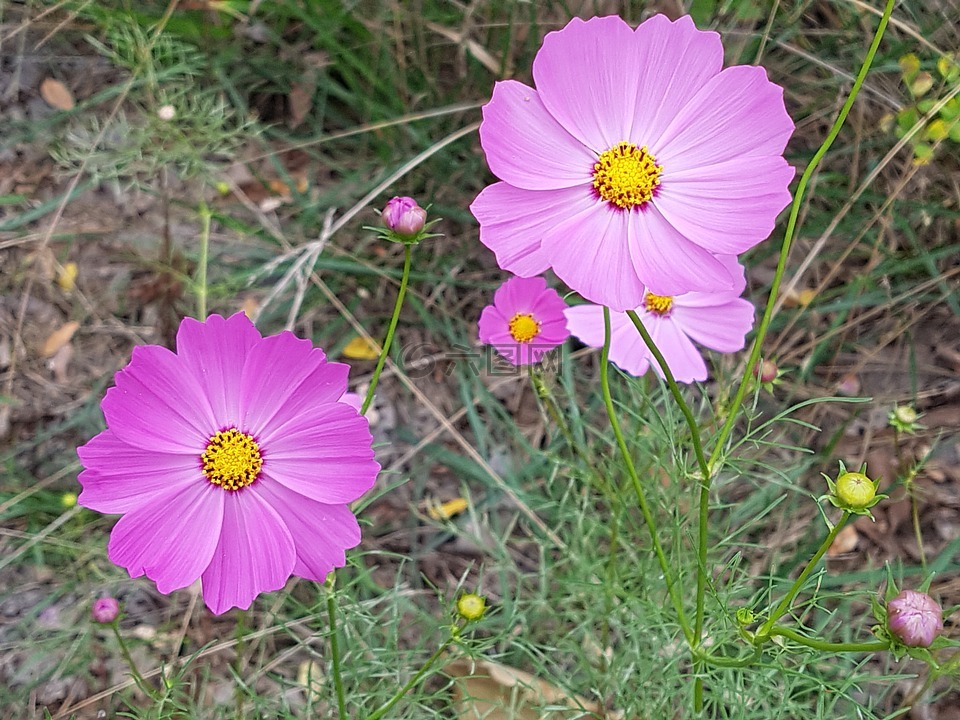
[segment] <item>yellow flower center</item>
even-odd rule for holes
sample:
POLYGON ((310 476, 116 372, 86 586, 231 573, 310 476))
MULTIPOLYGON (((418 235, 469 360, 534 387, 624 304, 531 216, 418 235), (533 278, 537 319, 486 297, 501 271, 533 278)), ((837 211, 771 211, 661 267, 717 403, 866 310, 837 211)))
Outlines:
POLYGON ((251 435, 238 431, 235 427, 224 431, 219 431, 211 437, 205 450, 201 456, 202 472, 210 482, 226 490, 235 491, 249 485, 256 480, 263 465, 263 461, 259 446, 251 435))
POLYGON ((511 335, 518 343, 526 343, 532 341, 540 332, 540 323, 530 314, 517 313, 513 316, 509 322, 508 328, 511 335))
POLYGON ((622 209, 628 210, 645 203, 651 199, 655 189, 659 184, 659 178, 662 168, 647 150, 646 146, 640 147, 628 142, 621 142, 601 154, 593 169, 593 186, 604 200, 622 209))
POLYGON ((654 314, 662 316, 667 315, 672 308, 673 302, 672 296, 663 296, 657 295, 647 292, 644 297, 644 304, 647 311, 654 314))

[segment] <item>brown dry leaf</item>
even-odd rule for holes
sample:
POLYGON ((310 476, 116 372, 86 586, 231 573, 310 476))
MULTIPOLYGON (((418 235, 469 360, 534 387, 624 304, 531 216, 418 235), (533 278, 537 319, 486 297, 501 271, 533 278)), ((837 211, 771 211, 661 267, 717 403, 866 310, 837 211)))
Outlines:
POLYGON ((434 520, 448 520, 457 515, 465 511, 468 507, 468 501, 464 498, 458 497, 440 504, 435 501, 428 501, 427 506, 427 513, 430 518, 434 520))
POLYGON ((623 711, 608 712, 600 704, 563 690, 522 670, 489 661, 476 661, 468 659, 456 659, 446 665, 445 672, 454 679, 454 698, 458 720, 562 720, 573 720, 577 718, 606 718, 610 720, 623 720, 623 711), (571 714, 570 709, 581 710, 582 714, 571 714), (549 710, 550 706, 563 709, 549 710))
POLYGON ((48 360, 47 364, 53 375, 56 382, 62 384, 67 383, 68 379, 67 369, 74 355, 74 349, 72 345, 67 343, 55 352, 52 357, 48 360))
POLYGON ((71 92, 63 83, 52 78, 47 78, 40 84, 40 93, 43 100, 53 107, 59 110, 70 110, 74 108, 75 102, 71 92))
POLYGON ((75 282, 78 275, 78 265, 71 261, 64 264, 58 275, 57 280, 58 285, 66 292, 71 292, 75 287, 75 282))
POLYGON ((827 557, 836 557, 853 551, 856 547, 859 541, 859 534, 856 528, 852 525, 848 525, 840 531, 827 551, 827 557))
POLYGON ((41 352, 41 356, 45 358, 49 358, 59 351, 62 347, 68 343, 80 325, 75 321, 69 321, 48 336, 44 343, 41 352))
POLYGON ((313 98, 315 90, 315 82, 299 82, 293 84, 290 92, 288 96, 289 106, 289 117, 288 126, 292 129, 297 128, 305 119, 312 108, 313 98))
POLYGON ((321 702, 323 697, 325 683, 323 670, 319 664, 314 660, 303 660, 298 667, 297 679, 297 683, 304 688, 311 702, 315 704, 321 702))

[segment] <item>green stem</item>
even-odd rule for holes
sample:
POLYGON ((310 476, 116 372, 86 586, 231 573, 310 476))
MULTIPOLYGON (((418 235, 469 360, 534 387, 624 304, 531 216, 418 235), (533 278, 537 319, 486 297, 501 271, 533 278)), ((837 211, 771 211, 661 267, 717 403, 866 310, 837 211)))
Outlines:
POLYGON ((768 637, 774 637, 779 636, 787 638, 799 644, 824 652, 879 652, 889 649, 890 645, 889 641, 877 641, 857 643, 834 643, 807 637, 787 627, 775 625, 770 628, 768 637))
POLYGON ((119 630, 119 620, 114 620, 110 626, 117 640, 122 654, 138 687, 148 695, 154 702, 158 702, 160 699, 157 693, 146 681, 140 672, 119 630))
POLYGON ((240 680, 243 676, 243 660, 246 649, 246 631, 247 611, 240 608, 237 612, 237 619, 234 634, 236 641, 236 652, 234 660, 234 669, 237 679, 234 690, 235 716, 238 720, 243 720, 245 715, 244 710, 245 701, 243 684, 240 680))
POLYGON ((841 517, 828 534, 815 554, 795 581, 785 596, 756 633, 758 640, 765 641, 777 620, 787 611, 816 565, 833 543, 836 537, 850 516, 850 511, 844 511, 841 517))
POLYGON ((552 392, 542 375, 539 366, 529 365, 529 375, 536 394, 543 404, 554 423, 559 429, 572 452, 582 458, 587 457, 575 439, 553 396, 552 392))
POLYGON ((724 445, 732 430, 747 390, 754 377, 753 369, 760 358, 763 341, 771 322, 779 290, 797 225, 800 210, 807 186, 814 172, 838 135, 866 78, 893 10, 895 0, 887 0, 881 20, 865 59, 848 96, 826 138, 816 152, 800 178, 792 205, 768 301, 746 364, 746 368, 726 420, 719 433, 708 464, 712 469, 723 452, 724 445))
POLYGON ((412 258, 412 245, 406 244, 404 248, 404 263, 400 285, 389 327, 369 386, 360 411, 361 415, 365 414, 373 399, 374 393, 388 354, 398 322, 409 278, 412 258))
MULTIPOLYGON (((741 668, 748 667, 754 664, 760 656, 762 651, 760 647, 755 647, 751 655, 743 658, 731 658, 712 655, 701 648, 694 650, 694 656, 699 662, 717 667, 734 668, 741 668)), ((702 704, 702 694, 700 698, 702 704)))
POLYGON ((337 625, 337 617, 334 587, 335 576, 331 572, 325 584, 327 591, 327 609, 329 628, 329 640, 332 663, 332 671, 337 701, 339 720, 347 720, 345 696, 341 667, 341 661, 337 625))
POLYGON ((446 649, 447 643, 444 643, 432 654, 416 674, 388 701, 367 717, 367 720, 379 720, 391 709, 414 687, 419 683, 430 670, 446 649))
POLYGON ((656 360, 666 380, 671 393, 685 418, 691 434, 691 439, 701 475, 699 501, 698 561, 695 626, 694 631, 696 643, 699 644, 702 634, 704 618, 708 538, 708 511, 711 480, 710 469, 703 451, 698 425, 692 412, 685 401, 677 383, 664 357, 634 310, 627 313, 647 347, 656 360))
POLYGON ((664 576, 668 593, 677 613, 679 623, 689 645, 694 648, 697 644, 685 613, 673 576, 672 571, 657 535, 655 521, 649 506, 618 420, 611 396, 609 381, 609 355, 611 336, 609 308, 603 307, 604 323, 604 343, 601 356, 600 373, 601 386, 606 410, 630 479, 636 493, 642 514, 650 535, 653 547, 664 576))
POLYGON ((200 249, 197 272, 196 290, 197 294, 198 319, 202 321, 207 317, 207 275, 209 251, 209 243, 212 213, 205 202, 201 202, 199 212, 201 220, 200 249))

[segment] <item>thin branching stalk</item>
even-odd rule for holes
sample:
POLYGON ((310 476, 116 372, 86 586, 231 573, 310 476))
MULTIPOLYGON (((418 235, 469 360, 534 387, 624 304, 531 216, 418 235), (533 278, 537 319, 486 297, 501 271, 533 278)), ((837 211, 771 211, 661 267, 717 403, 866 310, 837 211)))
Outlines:
POLYGON ((201 224, 200 243, 196 285, 198 320, 203 321, 207 315, 207 298, 208 294, 207 277, 209 250, 209 243, 212 213, 206 203, 201 202, 199 209, 201 224))
POLYGON ((688 644, 695 646, 695 637, 686 616, 673 573, 658 537, 656 524, 617 417, 610 390, 609 379, 609 353, 611 340, 610 317, 610 309, 604 306, 604 343, 601 356, 600 373, 601 386, 605 405, 611 426, 614 432, 621 455, 638 499, 638 503, 650 536, 654 550, 663 573, 668 593, 676 611, 678 620, 688 644))
POLYGON ((398 322, 408 283, 412 261, 412 251, 413 245, 404 245, 404 263, 400 285, 392 316, 382 348, 364 400, 360 410, 361 415, 365 414, 373 399, 374 393, 388 355, 393 338, 398 322))
POLYGON ((403 687, 398 690, 393 697, 368 716, 366 720, 379 720, 391 709, 412 689, 422 681, 445 651, 447 644, 445 643, 437 648, 420 669, 403 687))
POLYGON ((768 637, 783 637, 805 646, 824 652, 832 653, 843 652, 856 652, 860 653, 879 652, 889 649, 891 642, 882 640, 858 643, 834 643, 807 637, 796 631, 780 625, 774 625, 769 631, 768 637))

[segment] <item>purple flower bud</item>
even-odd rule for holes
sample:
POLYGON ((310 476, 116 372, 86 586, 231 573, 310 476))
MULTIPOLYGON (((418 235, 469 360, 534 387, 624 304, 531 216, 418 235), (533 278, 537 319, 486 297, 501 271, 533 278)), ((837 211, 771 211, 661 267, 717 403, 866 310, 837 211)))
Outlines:
POLYGON ((904 590, 887 604, 887 623, 890 631, 906 645, 910 647, 929 647, 944 627, 941 607, 927 594, 911 590, 904 590))
POLYGON ((96 600, 92 605, 91 614, 94 621, 103 624, 109 624, 113 622, 119 614, 119 603, 114 597, 103 597, 96 600))
POLYGON ((755 371, 761 383, 770 383, 777 379, 778 375, 778 366, 773 362, 769 360, 763 360, 757 363, 755 371))
POLYGON ((427 216, 427 212, 417 204, 415 200, 409 197, 394 197, 388 201, 381 214, 382 221, 388 229, 405 238, 414 236, 423 230, 427 216))

